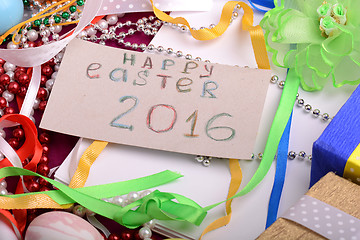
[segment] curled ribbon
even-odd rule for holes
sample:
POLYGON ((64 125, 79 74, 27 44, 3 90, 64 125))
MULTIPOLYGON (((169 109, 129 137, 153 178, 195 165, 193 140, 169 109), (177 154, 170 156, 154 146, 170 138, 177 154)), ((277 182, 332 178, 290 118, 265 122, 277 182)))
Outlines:
MULTIPOLYGON (((23 175, 40 177, 46 180, 60 190, 43 192, 39 195, 46 195, 58 204, 62 205, 76 202, 96 213, 113 220, 131 229, 138 227, 152 219, 187 221, 199 226, 207 213, 197 204, 193 201, 181 195, 169 193, 164 193, 157 190, 146 196, 124 207, 119 206, 99 199, 109 197, 111 192, 112 197, 122 191, 120 186, 125 186, 129 189, 134 187, 134 184, 140 186, 153 185, 157 182, 165 183, 181 177, 181 175, 170 171, 165 172, 139 179, 140 183, 136 180, 132 180, 129 185, 125 182, 116 183, 83 188, 73 189, 63 184, 28 170, 14 167, 5 167, 0 170, 0 178, 12 176, 18 176, 23 175), (156 178, 161 180, 155 181, 156 178)), ((13 209, 14 200, 38 195, 37 193, 27 193, 25 194, 9 195, 1 197, 2 204, 2 208, 6 209, 8 208, 13 209)), ((32 204, 32 201, 22 201, 24 205, 20 206, 27 208, 32 204)), ((19 208, 18 204, 15 208, 19 208)))

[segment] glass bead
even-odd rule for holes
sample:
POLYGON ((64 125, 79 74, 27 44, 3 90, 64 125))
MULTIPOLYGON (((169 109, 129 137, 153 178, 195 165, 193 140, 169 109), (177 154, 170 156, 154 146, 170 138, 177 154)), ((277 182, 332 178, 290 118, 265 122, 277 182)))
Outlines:
POLYGON ((288 158, 291 160, 295 159, 296 155, 297 154, 293 151, 290 151, 288 154, 288 158))

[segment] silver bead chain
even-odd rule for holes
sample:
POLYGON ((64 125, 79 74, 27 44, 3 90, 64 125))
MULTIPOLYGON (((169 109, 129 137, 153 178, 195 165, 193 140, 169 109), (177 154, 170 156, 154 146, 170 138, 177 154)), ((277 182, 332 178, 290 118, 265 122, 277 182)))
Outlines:
MULTIPOLYGON (((307 113, 312 113, 312 116, 316 118, 320 118, 322 121, 327 122, 333 118, 327 113, 325 113, 321 114, 321 111, 317 108, 315 108, 311 105, 307 103, 306 103, 304 99, 299 97, 301 96, 297 92, 296 100, 296 104, 299 108, 303 108, 303 110, 307 113)), ((285 81, 279 80, 279 78, 277 75, 273 75, 275 76, 272 76, 270 82, 274 84, 277 84, 279 88, 283 88, 285 84, 285 81)))

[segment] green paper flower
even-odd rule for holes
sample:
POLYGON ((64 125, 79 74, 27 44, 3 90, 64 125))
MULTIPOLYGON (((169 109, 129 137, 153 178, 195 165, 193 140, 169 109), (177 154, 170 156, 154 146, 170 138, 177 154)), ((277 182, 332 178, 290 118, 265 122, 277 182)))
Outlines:
POLYGON ((277 5, 275 0, 275 8, 266 13, 260 24, 265 31, 265 38, 268 51, 272 53, 272 60, 275 65, 286 68, 294 68, 297 74, 300 78, 303 89, 308 91, 321 90, 329 79, 332 79, 334 87, 339 87, 345 84, 358 85, 360 81, 360 0, 297 0, 287 1, 281 0, 281 6, 277 5))

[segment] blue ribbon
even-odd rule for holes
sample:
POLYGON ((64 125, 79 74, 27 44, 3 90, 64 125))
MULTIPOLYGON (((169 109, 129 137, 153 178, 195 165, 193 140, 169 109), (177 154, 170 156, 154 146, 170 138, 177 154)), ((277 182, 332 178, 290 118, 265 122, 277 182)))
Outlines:
POLYGON ((292 112, 291 114, 279 144, 278 149, 276 168, 276 170, 273 187, 270 198, 268 208, 268 213, 267 217, 266 228, 268 228, 272 223, 276 221, 280 201, 284 183, 287 164, 289 141, 290 130, 291 128, 292 112))
POLYGON ((249 0, 249 4, 255 9, 261 12, 266 12, 269 10, 262 9, 257 7, 256 5, 257 5, 271 9, 275 7, 274 2, 273 0, 249 0))

